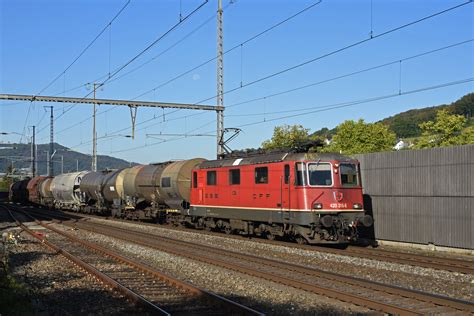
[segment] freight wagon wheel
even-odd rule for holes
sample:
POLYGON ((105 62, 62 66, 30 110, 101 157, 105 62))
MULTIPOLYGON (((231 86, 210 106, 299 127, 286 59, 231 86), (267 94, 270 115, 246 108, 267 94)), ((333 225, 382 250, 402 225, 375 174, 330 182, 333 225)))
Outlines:
POLYGON ((231 235, 233 231, 230 225, 230 224, 226 225, 225 224, 224 231, 225 233, 229 235, 230 233, 231 235))
POLYGON ((299 244, 303 245, 304 244, 308 244, 308 242, 303 236, 299 235, 297 235, 297 238, 296 236, 295 241, 299 244))
POLYGON ((265 232, 265 237, 269 240, 275 240, 275 236, 272 232, 268 231, 265 232))

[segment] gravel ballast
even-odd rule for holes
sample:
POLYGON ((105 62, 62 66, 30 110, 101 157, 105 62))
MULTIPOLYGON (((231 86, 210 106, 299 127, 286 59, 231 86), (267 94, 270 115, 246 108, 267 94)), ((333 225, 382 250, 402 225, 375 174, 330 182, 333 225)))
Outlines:
MULTIPOLYGON (((129 315, 138 314, 138 310, 121 296, 107 288, 92 276, 86 273, 61 255, 56 253, 25 232, 20 233, 12 227, 12 223, 0 222, 0 232, 16 232, 15 242, 2 243, 1 249, 7 262, 9 275, 15 279, 15 283, 24 288, 25 296, 17 299, 28 300, 23 303, 31 306, 30 312, 35 315, 129 315)), ((31 227, 36 231, 43 234, 46 232, 36 226, 31 227)))
POLYGON ((274 245, 243 240, 212 235, 202 234, 198 232, 176 230, 158 226, 142 225, 135 223, 112 221, 95 218, 91 220, 105 224, 120 227, 124 227, 171 238, 214 246, 224 249, 245 253, 255 254, 259 256, 281 260, 337 273, 354 276, 379 282, 462 299, 474 301, 474 276, 455 272, 445 271, 368 259, 294 248, 287 246, 274 245))

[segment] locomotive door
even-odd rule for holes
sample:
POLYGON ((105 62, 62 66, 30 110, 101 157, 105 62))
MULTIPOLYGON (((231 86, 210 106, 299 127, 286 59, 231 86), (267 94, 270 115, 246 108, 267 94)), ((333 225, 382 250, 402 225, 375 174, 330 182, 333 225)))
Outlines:
POLYGON ((281 182, 280 199, 280 203, 282 218, 284 221, 290 219, 291 200, 290 191, 290 178, 291 180, 290 165, 285 163, 284 168, 283 176, 281 179, 280 184, 281 182))

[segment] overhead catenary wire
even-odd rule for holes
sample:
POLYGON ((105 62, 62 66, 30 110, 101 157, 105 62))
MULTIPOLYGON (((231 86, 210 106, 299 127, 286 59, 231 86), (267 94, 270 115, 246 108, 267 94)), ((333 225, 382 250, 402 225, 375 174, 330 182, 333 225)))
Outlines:
MULTIPOLYGON (((109 83, 117 81, 134 72, 155 60, 163 55, 167 52, 181 43, 207 24, 215 18, 215 14, 209 18, 204 22, 197 27, 174 43, 164 50, 147 61, 141 64, 127 72, 113 79, 109 83)), ((91 119, 92 119, 92 115, 81 121, 63 129, 55 133, 58 134, 71 129, 91 119)), ((97 116, 101 115, 114 110, 118 108, 114 107, 106 110, 101 111, 97 113, 97 116)), ((84 87, 88 85, 88 83, 86 83, 66 91, 67 92, 73 91, 84 87)), ((105 78, 109 75, 106 74, 94 80, 94 82, 105 78)), ((172 111, 169 112, 173 114, 176 110, 172 111)), ((15 104, 21 103, 25 103, 23 102, 18 102, 15 104)))
MULTIPOLYGON (((241 105, 253 102, 265 100, 278 96, 298 91, 304 89, 317 86, 326 83, 335 81, 364 73, 397 64, 401 61, 407 61, 423 57, 432 54, 463 45, 474 42, 474 39, 469 39, 463 41, 440 47, 419 53, 406 57, 397 59, 384 63, 344 74, 312 83, 296 87, 282 91, 273 93, 232 104, 226 106, 226 108, 230 108, 241 105)), ((312 107, 282 111, 265 112, 264 114, 260 113, 240 114, 228 114, 227 117, 244 117, 262 115, 280 114, 292 112, 305 111, 312 109, 312 107)), ((173 118, 169 118, 168 121, 173 121, 182 119, 185 117, 192 117, 204 114, 206 113, 194 113, 189 115, 173 118)), ((136 124, 136 126, 142 125, 149 122, 158 119, 155 116, 136 124)), ((120 133, 130 128, 129 126, 126 127, 108 134, 108 136, 120 133)), ((90 143, 91 142, 87 142, 71 147, 76 148, 82 145, 90 143)), ((180 110, 175 110, 172 112, 177 112, 180 110)), ((138 132, 143 129, 137 129, 138 132)))
MULTIPOLYGON (((250 42, 274 29, 298 16, 314 7, 322 1, 317 1, 306 7, 294 14, 254 35, 247 39, 243 42, 234 46, 230 49, 224 52, 224 55, 238 48, 241 44, 245 44, 250 42)), ((136 96, 131 100, 135 100, 148 93, 153 92, 162 87, 188 74, 194 70, 199 68, 217 59, 217 55, 211 59, 169 80, 164 84, 157 86, 145 93, 136 96)), ((187 35, 181 40, 177 42, 167 49, 163 53, 174 47, 183 40, 185 39, 209 22, 215 17, 215 13, 213 16, 208 19, 197 28, 187 35)), ((142 67, 153 60, 153 59, 133 69, 127 73, 114 79, 109 78, 111 83, 112 82, 142 67)), ((57 134, 79 125, 78 122, 70 127, 60 130, 57 134)), ((97 113, 99 115, 110 111, 114 109, 113 108, 97 113)), ((180 110, 173 110, 166 114, 167 115, 178 111, 180 110)), ((228 4, 224 9, 228 7, 231 4, 228 4)), ((91 115, 86 121, 92 118, 91 115)), ((39 132, 42 130, 41 128, 39 132)))
MULTIPOLYGON (((201 9, 204 5, 208 3, 209 0, 205 0, 201 4, 188 14, 180 21, 175 24, 169 29, 162 34, 151 43, 143 49, 137 54, 115 70, 114 70, 112 74, 101 83, 101 86, 103 86, 109 82, 113 78, 124 69, 153 47, 160 41, 168 35, 183 23, 189 18, 201 9)), ((64 115, 76 105, 74 103, 70 108, 60 115, 55 118, 55 122, 64 115)), ((86 98, 94 92, 92 90, 81 99, 86 98)), ((47 127, 44 127, 37 132, 39 133, 47 127)))
POLYGON ((39 95, 42 93, 46 90, 53 84, 66 72, 81 58, 84 54, 101 36, 108 28, 122 13, 127 7, 130 4, 131 0, 128 0, 124 5, 116 14, 96 36, 79 54, 67 67, 50 82, 42 89, 35 95, 39 95))
MULTIPOLYGON (((434 49, 403 58, 394 60, 374 66, 351 72, 345 74, 308 84, 277 92, 265 95, 260 97, 254 98, 236 103, 231 104, 226 106, 226 108, 231 108, 236 106, 258 101, 294 92, 308 88, 317 86, 326 83, 349 77, 371 71, 386 67, 397 64, 401 62, 411 60, 448 49, 474 42, 474 39, 469 39, 463 41, 452 44, 434 49)), ((226 115, 229 116, 240 116, 238 115, 226 115)))
MULTIPOLYGON (((329 53, 323 56, 320 56, 310 61, 305 62, 294 66, 289 69, 286 69, 273 74, 271 76, 267 76, 251 82, 244 85, 244 87, 267 79, 270 77, 276 76, 283 73, 291 70, 296 68, 294 67, 300 67, 310 62, 314 62, 315 60, 319 60, 330 55, 334 54, 338 52, 355 46, 368 41, 368 39, 365 40, 361 41, 329 53)), ((401 29, 434 17, 444 13, 448 12, 464 5, 468 4, 470 1, 463 3, 458 5, 436 13, 430 15, 412 22, 403 25, 374 36, 373 38, 377 38, 383 36, 401 29)), ((204 102, 204 100, 196 103, 197 104, 204 102)), ((226 91, 227 94, 232 91, 226 91)))
MULTIPOLYGON (((130 4, 131 0, 128 0, 115 15, 106 25, 94 38, 73 60, 66 68, 55 77, 44 87, 36 94, 36 96, 40 95, 50 87, 70 69, 85 53, 102 35, 113 22, 122 14, 129 4, 130 4)), ((27 124, 31 107, 31 104, 30 104, 27 115, 25 119, 25 126, 23 130, 23 135, 27 124)))
MULTIPOLYGON (((315 2, 299 11, 284 19, 275 24, 252 36, 240 43, 235 45, 229 49, 223 52, 223 56, 239 48, 243 45, 247 44, 265 34, 290 21, 291 20, 313 8, 322 2, 322 0, 315 2)), ((160 84, 151 89, 148 90, 135 97, 139 98, 147 94, 152 92, 157 89, 161 88, 173 82, 194 71, 216 60, 219 56, 217 55, 191 68, 160 84)))
MULTIPOLYGON (((474 2, 471 0, 467 1, 462 3, 434 13, 429 15, 410 22, 388 30, 381 33, 365 39, 357 41, 353 43, 332 51, 297 64, 272 73, 259 78, 249 82, 241 86, 240 85, 224 92, 224 95, 228 94, 247 87, 267 80, 302 67, 323 59, 342 52, 352 48, 376 39, 390 34, 414 25, 457 9, 474 2)), ((214 95, 210 97, 199 101, 195 104, 199 104, 213 99, 218 95, 214 95)))
MULTIPOLYGON (((236 127, 243 127, 261 124, 279 120, 291 118, 315 113, 325 111, 337 109, 351 106, 355 105, 362 104, 388 99, 394 98, 400 96, 408 95, 442 88, 474 82, 474 77, 472 77, 440 84, 416 89, 399 92, 394 93, 385 95, 362 99, 340 103, 329 105, 321 106, 317 106, 306 108, 307 110, 314 109, 312 110, 301 113, 283 116, 240 125, 236 127)), ((293 110, 292 112, 297 112, 302 110, 293 110)), ((249 114, 249 116, 254 116, 257 114, 249 114)), ((266 113, 267 115, 270 113, 266 113)))
MULTIPOLYGON (((316 110, 310 111, 303 113, 294 114, 271 119, 266 119, 266 121, 261 121, 244 124, 237 126, 239 128, 248 126, 264 124, 274 121, 306 115, 326 111, 362 104, 369 103, 381 100, 399 97, 406 95, 424 92, 467 83, 474 82, 474 78, 468 78, 459 80, 421 88, 405 91, 401 93, 397 93, 352 101, 313 108, 319 108, 316 110)), ((194 136, 183 136, 174 139, 166 140, 150 144, 119 150, 109 152, 111 153, 117 153, 126 152, 152 146, 179 140, 194 136)), ((202 126, 189 131, 188 133, 194 132, 202 127, 202 126)), ((206 123, 207 126, 214 122, 206 123)), ((206 131, 205 133, 209 133, 213 131, 206 131)))

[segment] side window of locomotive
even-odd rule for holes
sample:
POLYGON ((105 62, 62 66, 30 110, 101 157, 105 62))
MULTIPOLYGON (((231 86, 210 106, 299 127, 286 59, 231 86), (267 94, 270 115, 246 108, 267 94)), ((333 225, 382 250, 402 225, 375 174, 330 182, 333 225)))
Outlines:
POLYGON ((255 169, 255 183, 258 184, 264 184, 268 183, 268 167, 258 167, 256 168, 255 169))
POLYGON ((305 164, 301 162, 297 162, 295 165, 295 184, 298 186, 304 186, 305 184, 305 174, 306 176, 305 169, 305 164))
POLYGON ((163 177, 161 180, 161 187, 165 188, 167 187, 171 187, 171 181, 170 177, 163 177))
POLYGON ((198 179, 197 172, 193 172, 193 188, 197 188, 198 186, 198 179))
POLYGON ((359 185, 357 167, 355 164, 340 164, 340 169, 339 167, 340 172, 341 182, 342 186, 350 187, 357 186, 359 185))
POLYGON ((290 173, 290 167, 287 163, 287 165, 284 165, 284 183, 287 184, 289 183, 290 173))
POLYGON ((217 183, 217 176, 216 171, 207 171, 207 185, 216 185, 217 183))
POLYGON ((308 166, 308 170, 309 184, 315 186, 331 186, 332 184, 332 178, 331 165, 328 163, 309 163, 308 166))
POLYGON ((240 169, 232 169, 230 170, 229 171, 229 184, 232 185, 239 185, 240 183, 240 169))

